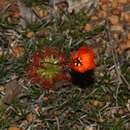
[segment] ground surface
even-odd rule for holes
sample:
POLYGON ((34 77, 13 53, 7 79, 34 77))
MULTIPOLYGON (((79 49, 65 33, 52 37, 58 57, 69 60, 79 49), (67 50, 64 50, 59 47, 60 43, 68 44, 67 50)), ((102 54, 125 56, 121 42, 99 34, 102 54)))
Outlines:
POLYGON ((48 1, 32 0, 26 0, 27 7, 25 7, 21 4, 18 6, 16 1, 6 1, 2 0, 0 4, 0 80, 0 130, 80 130, 130 130, 130 50, 130 34, 129 30, 130 22, 130 9, 129 0, 111 0, 111 3, 106 0, 100 0, 100 2, 93 3, 88 7, 76 12, 77 11, 68 12, 66 3, 61 3, 57 5, 54 10, 49 4, 48 1), (91 46, 94 50, 96 55, 95 59, 96 63, 95 75, 96 81, 92 86, 86 86, 86 89, 82 89, 70 83, 60 84, 56 90, 47 91, 38 86, 31 84, 27 78, 27 67, 30 55, 37 50, 43 47, 58 47, 66 53, 68 61, 69 63, 69 55, 71 51, 80 47, 82 45, 86 45, 91 46), (58 5, 59 9, 55 10, 58 5), (28 16, 34 16, 33 18, 28 16))

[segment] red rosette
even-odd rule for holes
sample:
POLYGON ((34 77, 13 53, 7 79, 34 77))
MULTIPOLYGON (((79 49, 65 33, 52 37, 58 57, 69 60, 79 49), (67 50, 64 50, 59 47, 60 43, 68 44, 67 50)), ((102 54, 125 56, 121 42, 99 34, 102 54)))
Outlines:
POLYGON ((67 76, 66 72, 64 71, 64 67, 66 64, 66 59, 64 53, 60 52, 57 48, 45 48, 39 51, 34 52, 31 58, 30 66, 28 70, 28 76, 31 80, 32 85, 33 84, 37 84, 46 89, 53 89, 54 84, 58 81, 61 80, 68 80, 69 78, 67 76))

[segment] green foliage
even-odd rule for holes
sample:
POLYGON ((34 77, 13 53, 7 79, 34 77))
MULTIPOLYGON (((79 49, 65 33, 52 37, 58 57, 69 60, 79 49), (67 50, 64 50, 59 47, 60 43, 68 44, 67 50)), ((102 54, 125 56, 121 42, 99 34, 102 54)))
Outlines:
POLYGON ((28 6, 40 5, 46 2, 49 2, 46 0, 42 1, 44 0, 24 0, 25 4, 28 6))
POLYGON ((9 127, 10 123, 7 119, 0 118, 0 129, 3 130, 9 127))

